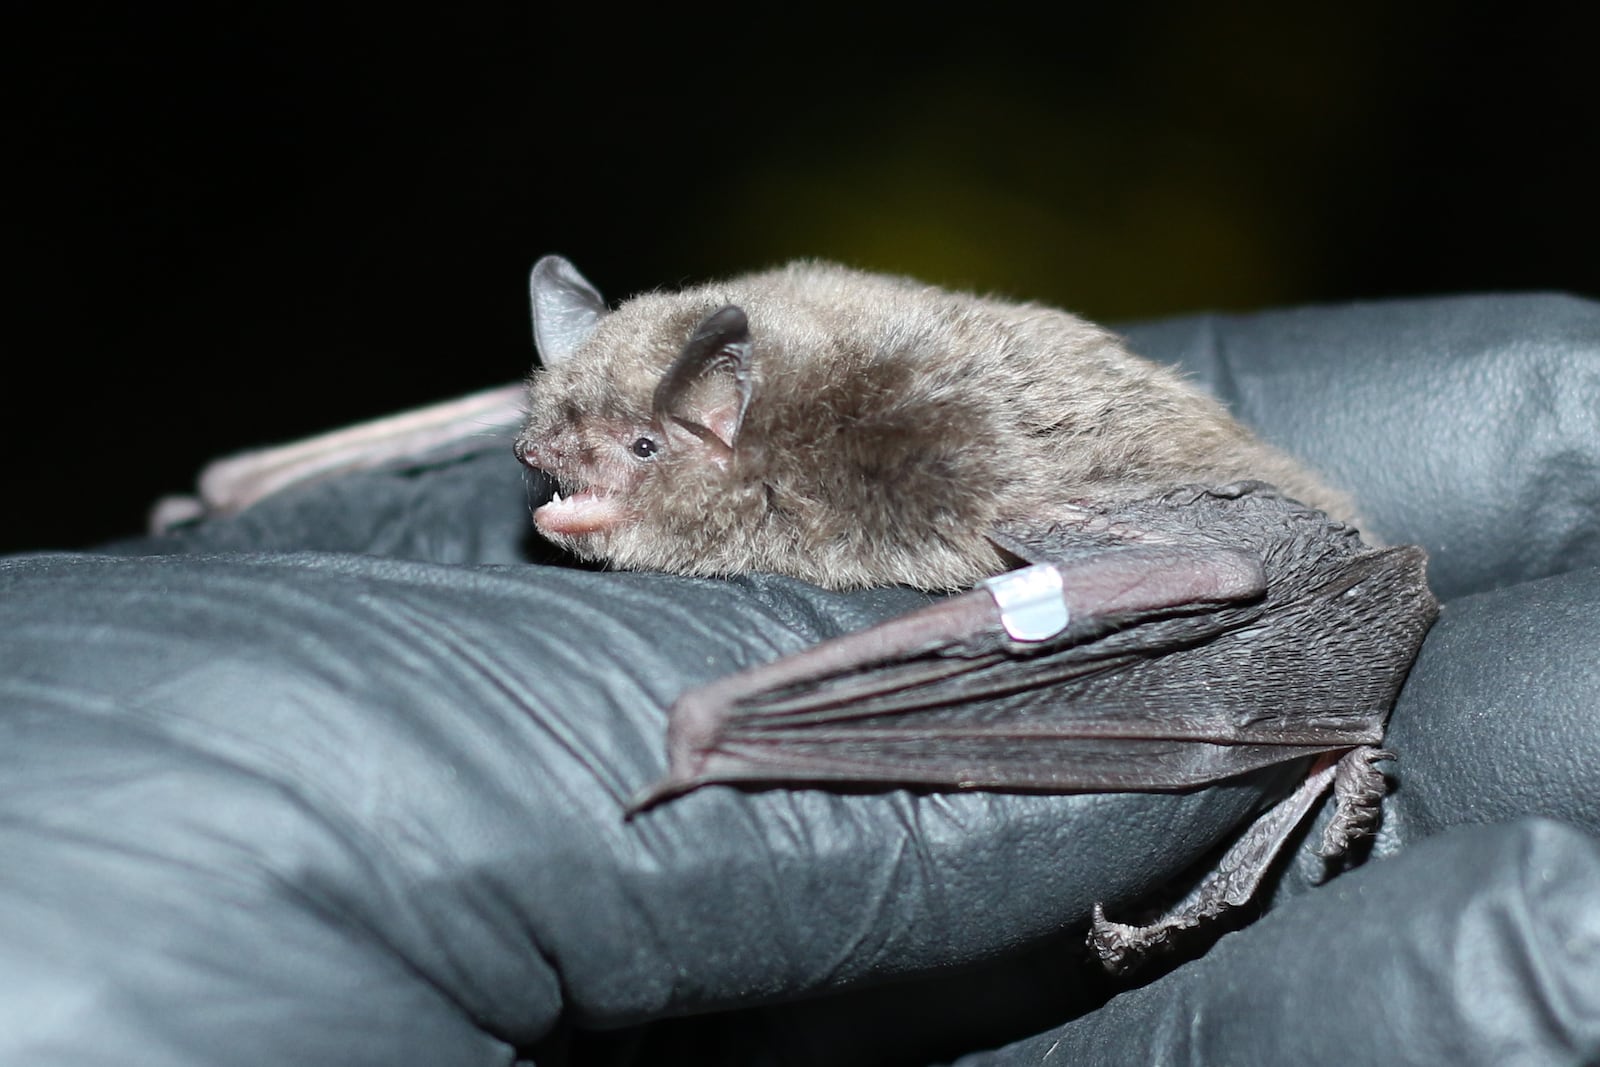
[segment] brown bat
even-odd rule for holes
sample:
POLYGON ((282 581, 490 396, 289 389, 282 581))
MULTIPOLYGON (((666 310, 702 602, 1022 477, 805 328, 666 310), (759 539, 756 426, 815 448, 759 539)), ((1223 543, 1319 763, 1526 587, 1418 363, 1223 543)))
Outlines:
POLYGON ((1339 802, 1322 847, 1332 857, 1372 826, 1385 783, 1375 764, 1386 715, 1435 611, 1418 548, 1376 551, 1359 542, 1349 499, 1241 427, 1219 403, 1172 371, 1131 354, 1114 335, 1060 310, 977 297, 822 263, 803 263, 672 293, 643 294, 612 310, 567 260, 549 256, 534 267, 531 290, 542 368, 534 372, 517 457, 554 478, 559 492, 533 516, 542 533, 581 556, 621 566, 707 575, 776 571, 836 589, 899 583, 935 590, 961 590, 1028 559, 1038 565, 951 601, 683 695, 670 714, 670 774, 634 810, 710 782, 839 782, 1066 791, 1185 789, 1299 757, 1318 757, 1304 786, 1261 818, 1188 899, 1142 928, 1110 922, 1097 912, 1090 942, 1110 966, 1122 967, 1178 930, 1248 898, 1316 797, 1333 785, 1339 802))
MULTIPOLYGON (((1254 438, 1218 402, 1171 370, 1131 354, 1114 335, 1061 310, 972 296, 828 264, 804 263, 675 292, 642 294, 612 310, 567 260, 550 255, 534 266, 530 285, 541 366, 532 373, 516 457, 555 481, 556 494, 533 513, 541 533, 581 557, 623 567, 712 576, 767 570, 837 589, 901 583, 935 591, 978 590, 684 695, 671 711, 669 775, 634 810, 711 782, 888 784, 1057 791, 1188 789, 1291 759, 1314 759, 1306 784, 1252 827, 1192 897, 1147 927, 1122 926, 1097 915, 1090 942, 1117 966, 1181 928, 1249 896, 1303 815, 1331 784, 1339 801, 1323 850, 1333 856, 1371 827, 1384 779, 1373 767, 1387 712, 1436 608, 1426 588, 1420 549, 1369 549, 1351 526, 1352 503, 1292 458, 1254 438)), ((514 394, 502 390, 212 469, 207 499, 240 502, 303 471, 370 464, 510 419, 514 394)))

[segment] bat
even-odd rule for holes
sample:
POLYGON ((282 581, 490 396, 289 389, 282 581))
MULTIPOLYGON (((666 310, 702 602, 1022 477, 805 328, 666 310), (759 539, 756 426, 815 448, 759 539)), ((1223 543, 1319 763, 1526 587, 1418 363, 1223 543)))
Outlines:
POLYGON ((1371 827, 1384 782, 1375 765, 1387 711, 1437 607, 1426 589, 1420 548, 1374 549, 1361 543, 1350 498, 1244 428, 1215 400, 1173 371, 1132 354, 1115 335, 1062 310, 971 295, 812 261, 677 291, 641 294, 613 309, 565 258, 545 256, 530 274, 534 332, 542 364, 530 374, 523 416, 506 389, 213 468, 201 488, 212 509, 247 505, 261 489, 389 459, 489 425, 522 424, 513 452, 555 486, 533 517, 539 532, 580 557, 622 567, 711 576, 766 570, 839 590, 900 583, 940 592, 971 590, 926 609, 686 694, 670 712, 668 779, 635 802, 635 812, 708 783, 868 784, 1059 791, 1188 789, 1291 759, 1312 760, 1304 785, 1249 828, 1212 877, 1165 917, 1138 928, 1096 917, 1089 940, 1116 967, 1251 893, 1314 800, 1332 786, 1337 808, 1322 847, 1333 856, 1371 827))

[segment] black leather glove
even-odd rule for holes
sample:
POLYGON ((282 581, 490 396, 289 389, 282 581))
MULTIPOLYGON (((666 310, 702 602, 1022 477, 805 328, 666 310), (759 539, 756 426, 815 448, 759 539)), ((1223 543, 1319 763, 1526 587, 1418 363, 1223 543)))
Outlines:
POLYGON ((1373 861, 1320 887, 1303 853, 1282 879, 1274 908, 1195 961, 1131 990, 1108 982, 1080 946, 1093 901, 1135 901, 1181 877, 1280 786, 1293 768, 1182 795, 1041 796, 709 788, 626 821, 621 804, 662 770, 663 709, 682 689, 925 603, 906 589, 839 595, 777 577, 711 581, 534 566, 521 477, 504 440, 463 459, 348 477, 282 494, 239 516, 88 555, 13 557, 0 571, 0 1064, 926 1063, 969 1054, 984 1063, 1083 1062, 1576 1062, 1600 1057, 1600 868, 1594 613, 1600 582, 1600 307, 1564 298, 1476 298, 1173 321, 1129 331, 1145 355, 1183 361, 1266 435, 1356 491, 1379 537, 1425 544, 1445 609, 1396 708, 1389 743, 1401 753, 1373 861))

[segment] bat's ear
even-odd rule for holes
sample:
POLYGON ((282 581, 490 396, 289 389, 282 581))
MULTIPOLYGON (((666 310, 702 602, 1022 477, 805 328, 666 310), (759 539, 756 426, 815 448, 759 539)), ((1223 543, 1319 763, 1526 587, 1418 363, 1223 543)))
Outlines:
POLYGON ((546 255, 535 264, 530 275, 530 294, 536 347, 544 365, 548 367, 563 361, 592 334, 600 319, 608 312, 604 299, 595 287, 566 259, 557 255, 546 255))
POLYGON ((677 428, 685 430, 726 457, 731 456, 751 394, 752 341, 746 316, 741 308, 729 304, 703 318, 677 358, 657 385, 653 400, 655 414, 669 430, 677 428))

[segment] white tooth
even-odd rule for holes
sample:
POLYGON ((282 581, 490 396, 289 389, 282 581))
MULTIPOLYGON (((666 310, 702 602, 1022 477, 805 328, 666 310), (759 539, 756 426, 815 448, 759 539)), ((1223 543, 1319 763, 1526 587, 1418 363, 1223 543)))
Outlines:
POLYGON ((552 502, 556 504, 562 503, 562 498, 558 490, 553 495, 552 502))

